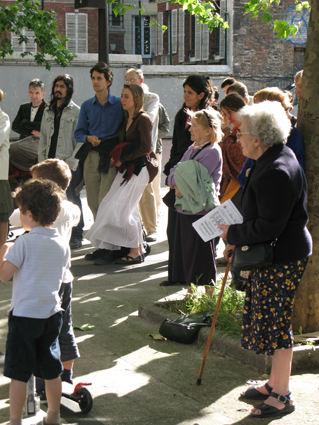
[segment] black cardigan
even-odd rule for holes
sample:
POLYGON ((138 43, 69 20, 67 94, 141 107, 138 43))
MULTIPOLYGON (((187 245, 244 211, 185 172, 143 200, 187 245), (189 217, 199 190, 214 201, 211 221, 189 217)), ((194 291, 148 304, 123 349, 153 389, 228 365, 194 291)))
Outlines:
POLYGON ((47 105, 43 99, 42 102, 38 109, 33 122, 30 121, 31 108, 32 104, 31 102, 20 105, 19 110, 15 118, 12 123, 12 130, 19 134, 21 139, 30 136, 33 130, 40 131, 41 122, 44 110, 47 105))
POLYGON ((187 115, 184 111, 184 109, 180 109, 177 113, 175 117, 172 144, 169 161, 165 164, 163 172, 167 176, 169 175, 170 169, 174 167, 181 159, 184 154, 188 148, 192 143, 189 128, 185 129, 187 115))
POLYGON ((242 199, 242 212, 244 220, 243 224, 234 225, 230 226, 227 238, 229 244, 236 245, 250 244, 271 241, 278 238, 274 251, 274 263, 285 264, 308 257, 312 251, 312 239, 306 226, 308 219, 306 207, 307 191, 307 185, 304 173, 291 149, 281 143, 271 147, 257 160, 250 173, 245 186, 242 199))

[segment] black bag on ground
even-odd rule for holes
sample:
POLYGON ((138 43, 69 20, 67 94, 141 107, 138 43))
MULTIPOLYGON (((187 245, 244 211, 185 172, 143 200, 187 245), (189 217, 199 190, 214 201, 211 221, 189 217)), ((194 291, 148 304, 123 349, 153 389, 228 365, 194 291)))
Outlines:
POLYGON ((161 335, 170 340, 181 343, 188 344, 194 342, 198 334, 199 330, 203 327, 211 325, 212 319, 214 312, 210 311, 204 311, 206 312, 201 312, 182 316, 177 319, 173 320, 165 319, 165 320, 160 327, 159 331, 161 335))

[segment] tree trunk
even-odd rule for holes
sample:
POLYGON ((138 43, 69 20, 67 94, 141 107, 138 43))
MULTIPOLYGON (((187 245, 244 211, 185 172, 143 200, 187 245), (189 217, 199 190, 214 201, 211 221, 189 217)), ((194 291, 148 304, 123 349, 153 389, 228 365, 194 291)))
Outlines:
POLYGON ((293 325, 294 331, 298 331, 301 327, 303 333, 317 331, 319 327, 319 208, 319 41, 319 0, 312 0, 305 59, 297 127, 302 134, 305 152, 305 169, 308 185, 308 207, 309 221, 308 228, 313 238, 313 254, 310 258, 306 271, 297 291, 293 317, 293 325))

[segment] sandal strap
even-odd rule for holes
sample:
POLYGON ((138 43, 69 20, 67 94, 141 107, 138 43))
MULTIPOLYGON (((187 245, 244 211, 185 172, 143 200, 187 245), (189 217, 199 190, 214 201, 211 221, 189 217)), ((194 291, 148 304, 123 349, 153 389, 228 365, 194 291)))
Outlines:
POLYGON ((269 394, 271 393, 273 388, 271 387, 270 386, 268 382, 265 383, 265 388, 269 394))
POLYGON ((288 405, 290 404, 290 400, 291 392, 290 392, 286 395, 282 395, 272 392, 271 391, 270 396, 275 398, 276 399, 280 402, 286 405, 288 405))

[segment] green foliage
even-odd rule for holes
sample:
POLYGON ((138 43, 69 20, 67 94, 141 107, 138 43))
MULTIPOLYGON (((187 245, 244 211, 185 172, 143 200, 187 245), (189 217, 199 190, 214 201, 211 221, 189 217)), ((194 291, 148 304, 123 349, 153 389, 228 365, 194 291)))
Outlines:
POLYGON ((0 1, 0 30, 1 48, 0 57, 4 58, 9 55, 12 55, 14 51, 11 41, 10 32, 18 36, 20 44, 24 42, 27 44, 30 40, 23 33, 24 28, 35 33, 35 41, 38 47, 37 53, 33 53, 28 50, 22 53, 21 56, 32 56, 38 65, 45 64, 46 69, 50 70, 51 66, 51 62, 47 59, 46 55, 50 55, 59 66, 66 67, 74 59, 75 55, 65 48, 65 42, 67 39, 58 34, 56 27, 55 14, 51 12, 40 10, 40 2, 34 2, 30 0, 17 0, 14 4, 5 5, 0 1))
MULTIPOLYGON (((114 13, 115 16, 122 15, 123 15, 128 11, 132 9, 138 9, 138 6, 134 4, 130 3, 124 4, 115 0, 107 0, 107 3, 110 4, 115 4, 114 8, 112 9, 114 13)), ((145 13, 143 9, 139 9, 139 10, 141 14, 145 13)))
MULTIPOLYGON (((245 293, 237 291, 228 285, 226 285, 221 303, 217 321, 216 328, 230 335, 237 337, 241 337, 242 315, 244 305, 245 293)), ((209 296, 199 291, 195 285, 191 285, 193 293, 188 295, 185 301, 177 301, 173 308, 171 304, 170 306, 171 310, 179 314, 188 314, 205 311, 215 311, 221 287, 221 281, 215 286, 215 290, 212 297, 209 296)))
MULTIPOLYGON (((279 5, 281 0, 249 0, 243 7, 245 14, 249 13, 252 14, 253 18, 257 18, 261 13, 262 17, 262 22, 270 23, 274 20, 270 9, 273 3, 279 5)), ((273 29, 277 34, 277 39, 284 38, 288 38, 290 35, 295 36, 298 31, 298 26, 295 24, 290 24, 286 21, 280 20, 275 20, 273 23, 274 27, 273 29)), ((296 10, 299 11, 310 8, 310 2, 306 1, 299 2, 301 1, 296 0, 296 10)))
POLYGON ((218 10, 216 4, 211 2, 202 2, 198 0, 172 0, 172 3, 174 3, 182 5, 184 11, 188 11, 192 15, 196 15, 199 22, 208 26, 210 33, 215 28, 219 26, 224 29, 229 28, 228 23, 222 18, 220 13, 226 12, 218 10))

